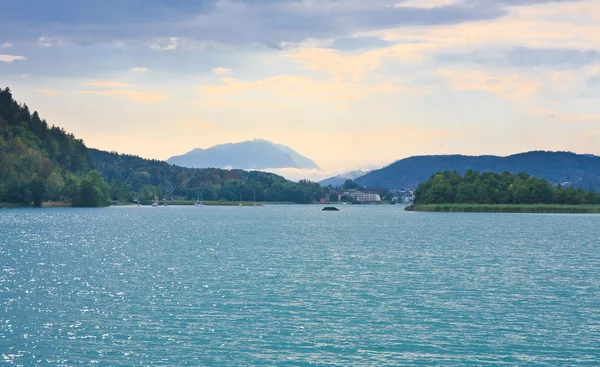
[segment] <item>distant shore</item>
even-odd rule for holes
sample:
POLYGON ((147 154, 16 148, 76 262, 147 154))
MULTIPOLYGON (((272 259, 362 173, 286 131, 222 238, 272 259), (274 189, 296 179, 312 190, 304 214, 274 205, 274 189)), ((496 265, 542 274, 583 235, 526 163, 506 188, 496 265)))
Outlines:
POLYGON ((580 214, 600 214, 600 205, 567 205, 545 204, 429 204, 427 205, 412 205, 405 208, 406 211, 423 212, 460 212, 483 213, 535 213, 580 214))

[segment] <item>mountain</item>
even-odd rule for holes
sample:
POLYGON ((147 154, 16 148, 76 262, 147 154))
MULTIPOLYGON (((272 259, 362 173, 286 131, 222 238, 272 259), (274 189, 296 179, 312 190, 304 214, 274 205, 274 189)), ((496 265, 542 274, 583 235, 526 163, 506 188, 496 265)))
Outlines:
POLYGON ((286 146, 259 139, 237 143, 231 143, 219 145, 206 149, 195 149, 183 155, 169 158, 167 162, 171 164, 192 168, 206 168, 210 167, 221 168, 254 169, 254 170, 271 169, 291 168, 313 170, 322 170, 317 164, 308 158, 303 156, 286 146))
POLYGON ((400 160, 386 167, 371 172, 357 179, 356 182, 364 186, 385 187, 394 189, 405 188, 415 188, 422 182, 426 181, 434 173, 445 171, 457 171, 463 173, 469 169, 480 172, 490 172, 501 173, 505 171, 512 173, 524 172, 545 179, 554 184, 559 183, 589 189, 600 189, 600 157, 566 152, 534 151, 503 157, 489 155, 485 156, 446 155, 432 156, 416 156, 400 160))
MULTIPOLYGON (((55 126, 51 126, 35 112, 31 113, 28 107, 15 101, 9 88, 0 89, 0 206, 40 206, 48 200, 67 202, 75 206, 95 207, 109 205, 111 201, 130 202, 135 198, 151 202, 156 194, 161 198, 170 197, 192 200, 196 199, 198 191, 202 190, 203 198, 208 201, 252 201, 256 195, 256 201, 271 201, 309 203, 328 194, 320 186, 309 181, 291 182, 276 174, 256 171, 217 169, 195 169, 176 166, 163 161, 145 159, 140 157, 88 148, 83 141, 55 126)), ((303 162, 292 153, 286 152, 287 157, 303 162)))
POLYGON ((319 182, 320 186, 326 187, 330 185, 334 187, 343 185, 345 181, 349 179, 353 180, 357 180, 358 178, 363 176, 370 171, 355 170, 355 171, 346 172, 333 177, 328 178, 319 182))

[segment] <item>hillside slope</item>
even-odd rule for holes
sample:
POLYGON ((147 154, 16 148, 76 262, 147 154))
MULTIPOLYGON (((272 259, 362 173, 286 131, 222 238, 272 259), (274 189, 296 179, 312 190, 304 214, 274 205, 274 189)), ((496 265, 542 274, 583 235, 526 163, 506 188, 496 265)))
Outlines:
POLYGON ((501 173, 507 171, 514 174, 522 172, 545 179, 554 184, 559 183, 587 189, 600 189, 600 157, 563 152, 533 151, 504 157, 494 156, 467 156, 459 155, 419 156, 403 159, 379 170, 375 170, 356 180, 360 185, 394 188, 416 188, 418 184, 427 180, 434 173, 445 171, 456 171, 463 173, 470 169, 480 172, 488 172, 501 173))

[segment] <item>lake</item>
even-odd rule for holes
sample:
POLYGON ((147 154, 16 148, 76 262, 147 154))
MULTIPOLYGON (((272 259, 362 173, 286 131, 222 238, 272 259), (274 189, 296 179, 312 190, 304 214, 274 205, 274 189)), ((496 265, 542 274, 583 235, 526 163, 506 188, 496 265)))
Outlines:
POLYGON ((194 366, 479 366, 483 365, 530 366, 599 366, 600 362, 600 215, 566 215, 443 213, 408 213, 398 206, 340 206, 341 212, 322 212, 320 206, 271 206, 257 207, 114 207, 102 209, 17 209, 0 211, 0 363, 9 366, 129 366, 133 365, 194 366))

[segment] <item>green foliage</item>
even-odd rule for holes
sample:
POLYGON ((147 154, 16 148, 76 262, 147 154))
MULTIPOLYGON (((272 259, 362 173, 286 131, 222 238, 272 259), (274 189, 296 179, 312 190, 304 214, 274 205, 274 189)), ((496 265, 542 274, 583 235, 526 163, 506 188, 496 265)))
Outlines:
POLYGON ((583 214, 600 214, 600 205, 575 205, 553 204, 428 204, 426 205, 413 205, 406 207, 405 211, 432 212, 446 212, 495 213, 555 213, 574 214, 578 213, 583 214))
POLYGON ((351 179, 347 179, 342 186, 343 189, 346 190, 359 189, 360 187, 360 185, 352 180, 351 179))
POLYGON ((18 104, 13 98, 10 89, 0 89, 0 202, 39 206, 45 200, 71 200, 73 191, 65 191, 65 182, 80 174, 90 171, 92 165, 87 149, 81 140, 75 139, 72 135, 57 127, 50 127, 35 111, 32 115, 27 106, 18 104))
MULTIPOLYGON (((326 189, 311 181, 291 182, 280 176, 265 172, 238 170, 227 170, 210 168, 206 169, 193 169, 174 166, 162 161, 144 159, 140 157, 90 149, 93 165, 108 181, 122 183, 129 191, 132 197, 138 197, 142 202, 153 201, 155 192, 159 198, 174 197, 186 200, 196 200, 197 195, 201 195, 203 201, 220 201, 235 202, 244 201, 253 202, 255 197, 257 202, 282 202, 309 203, 320 200, 325 194, 326 189)), ((113 195, 113 200, 123 200, 123 194, 118 198, 113 195)))
POLYGON ((600 197, 593 190, 586 192, 580 188, 569 187, 565 189, 560 185, 554 187, 546 180, 523 173, 515 175, 505 172, 501 174, 491 173, 480 173, 469 170, 463 175, 449 171, 437 173, 431 176, 429 180, 420 184, 415 193, 415 203, 420 205, 435 204, 560 204, 576 205, 600 203, 600 197))
POLYGON ((31 181, 30 186, 31 198, 33 202, 34 207, 41 207, 45 194, 46 189, 46 185, 44 181, 41 177, 36 177, 31 181))
MULTIPOLYGON (((309 181, 291 182, 278 175, 262 172, 239 170, 207 169, 191 169, 174 166, 165 162, 87 148, 81 140, 57 127, 51 127, 35 113, 31 114, 26 105, 18 105, 8 88, 0 91, 0 202, 39 206, 46 200, 71 202, 75 206, 106 206, 112 201, 129 203, 136 198, 153 201, 155 193, 161 199, 174 197, 185 200, 195 200, 199 192, 205 201, 251 202, 255 201, 311 203, 329 195, 328 189, 309 181)), ((359 185, 352 183, 352 188, 359 185)))
POLYGON ((87 173, 85 177, 81 181, 77 190, 77 192, 73 200, 73 206, 78 207, 95 207, 108 206, 110 203, 110 187, 102 178, 99 172, 94 170, 87 173))

